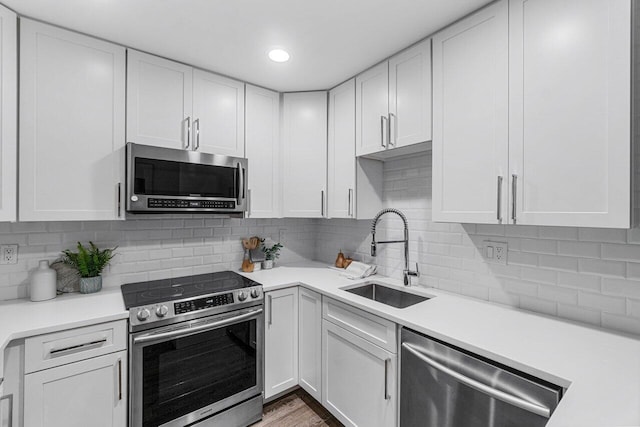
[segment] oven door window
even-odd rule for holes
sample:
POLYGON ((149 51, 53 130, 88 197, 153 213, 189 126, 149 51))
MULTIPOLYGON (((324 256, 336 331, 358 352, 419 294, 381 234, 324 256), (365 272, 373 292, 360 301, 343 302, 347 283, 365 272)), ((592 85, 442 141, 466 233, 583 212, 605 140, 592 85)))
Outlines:
POLYGON ((208 331, 147 346, 142 350, 143 372, 143 398, 143 427, 157 426, 256 386, 257 382, 256 320, 250 320, 218 329, 208 331))

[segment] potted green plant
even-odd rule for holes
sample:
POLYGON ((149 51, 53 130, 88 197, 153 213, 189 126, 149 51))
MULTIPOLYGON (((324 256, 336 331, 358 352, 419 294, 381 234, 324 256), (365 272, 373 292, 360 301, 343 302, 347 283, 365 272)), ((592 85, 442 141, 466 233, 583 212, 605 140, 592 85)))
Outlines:
POLYGON ((85 248, 79 241, 77 247, 78 251, 74 252, 68 249, 63 251, 63 262, 77 270, 80 276, 80 293, 91 293, 100 291, 102 287, 102 278, 101 274, 103 270, 110 262, 115 255, 114 251, 117 247, 110 249, 100 250, 93 242, 89 242, 89 248, 85 248))
POLYGON ((265 255, 265 260, 263 263, 263 269, 269 269, 273 268, 274 262, 279 256, 279 251, 284 246, 279 243, 275 243, 274 245, 270 246, 263 246, 262 251, 265 255))

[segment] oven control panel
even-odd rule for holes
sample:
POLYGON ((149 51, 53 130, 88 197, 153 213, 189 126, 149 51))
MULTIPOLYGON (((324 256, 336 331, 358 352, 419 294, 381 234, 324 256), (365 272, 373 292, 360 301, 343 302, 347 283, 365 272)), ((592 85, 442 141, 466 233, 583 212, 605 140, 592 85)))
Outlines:
POLYGON ((227 293, 225 294, 218 294, 213 296, 174 303, 174 309, 176 315, 223 305, 233 304, 234 300, 234 293, 227 293))

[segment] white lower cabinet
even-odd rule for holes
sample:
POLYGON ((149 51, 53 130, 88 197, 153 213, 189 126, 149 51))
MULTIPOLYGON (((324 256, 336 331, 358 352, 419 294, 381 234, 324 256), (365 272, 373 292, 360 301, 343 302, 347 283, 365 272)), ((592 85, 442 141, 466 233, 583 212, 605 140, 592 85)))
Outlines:
POLYGON ((298 350, 299 374, 299 385, 319 402, 322 400, 321 385, 321 349, 322 341, 321 337, 322 329, 322 297, 319 293, 300 287, 299 290, 299 327, 298 350))
POLYGON ((127 351, 113 353, 25 375, 24 394, 24 418, 25 426, 34 427, 49 426, 84 427, 88 426, 125 427, 127 423, 127 389, 126 384, 127 360, 127 351))
POLYGON ((298 286, 289 288, 266 292, 265 321, 265 364, 264 399, 266 400, 297 385, 298 381, 298 286))
POLYGON ((322 383, 323 396, 322 404, 346 426, 377 427, 375 426, 394 426, 396 422, 397 396, 396 391, 396 377, 397 355, 381 348, 324 319, 322 331, 323 378, 322 383))

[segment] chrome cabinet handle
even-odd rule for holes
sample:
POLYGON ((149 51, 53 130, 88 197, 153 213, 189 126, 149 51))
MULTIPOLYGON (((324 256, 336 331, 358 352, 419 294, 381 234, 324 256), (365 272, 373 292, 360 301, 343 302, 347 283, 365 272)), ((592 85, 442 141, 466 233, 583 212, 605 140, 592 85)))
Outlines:
POLYGON ((502 188, 503 178, 502 176, 498 176, 497 185, 497 217, 498 223, 502 223, 502 188))
POLYGON ((352 204, 353 200, 353 189, 349 188, 351 189, 348 189, 348 216, 353 217, 353 208, 352 204))
POLYGON ((321 190, 321 216, 324 217, 325 215, 325 203, 324 198, 325 200, 324 194, 324 190, 321 190))
POLYGON ((386 116, 381 116, 381 145, 383 148, 387 148, 385 141, 387 134, 386 128, 386 124, 388 120, 386 116))
POLYGON ((2 420, 2 403, 5 399, 8 403, 8 415, 7 413, 8 424, 5 426, 1 426, 4 427, 12 427, 13 425, 13 394, 10 394, 0 397, 0 423, 2 420))
POLYGON ((121 401, 122 399, 122 360, 118 358, 118 400, 121 401))
POLYGON ((185 121, 187 125, 186 137, 187 141, 185 148, 185 149, 189 149, 189 148, 191 144, 191 118, 189 115, 185 120, 185 121))
POLYGON ((199 122, 200 124, 199 118, 195 120, 194 119, 195 135, 195 142, 194 151, 196 151, 199 149, 200 145, 200 129, 199 122))
POLYGON ((83 351, 94 348, 104 346, 107 342, 107 338, 103 338, 98 340, 77 345, 62 348, 58 349, 54 349, 49 351, 50 356, 54 357, 58 357, 62 355, 62 353, 66 353, 71 352, 76 353, 79 351, 83 351))
POLYGON ((252 198, 251 197, 252 191, 253 190, 249 189, 247 191, 247 215, 248 217, 251 216, 251 202, 252 198))
POLYGON ((395 148, 397 141, 397 116, 393 113, 389 113, 389 146, 394 146, 395 148))
POLYGON ((117 217, 120 218, 121 216, 121 184, 122 183, 118 182, 117 187, 117 217))
POLYGON ((389 393, 388 386, 388 368, 391 361, 391 360, 392 359, 388 358, 384 360, 384 368, 385 372, 384 379, 384 400, 389 400, 391 397, 389 393))
POLYGON ((433 368, 442 372, 454 378, 459 382, 468 386, 491 397, 532 413, 539 415, 546 418, 550 417, 551 412, 549 408, 544 406, 529 402, 521 398, 502 391, 468 377, 445 366, 424 354, 417 348, 406 342, 401 345, 415 356, 433 368))
POLYGON ((272 325, 273 321, 273 315, 272 317, 273 307, 273 299, 272 295, 270 295, 268 296, 269 306, 269 310, 268 325, 272 325))
POLYGON ((516 174, 512 174, 512 215, 511 215, 513 222, 513 224, 516 224, 516 208, 517 186, 517 176, 516 174))
POLYGON ((191 335, 198 332, 202 332, 226 326, 255 316, 262 313, 263 309, 257 309, 240 315, 214 322, 204 322, 195 326, 187 326, 179 329, 163 332, 150 333, 133 339, 133 343, 136 344, 160 340, 170 338, 179 338, 179 337, 191 335))

